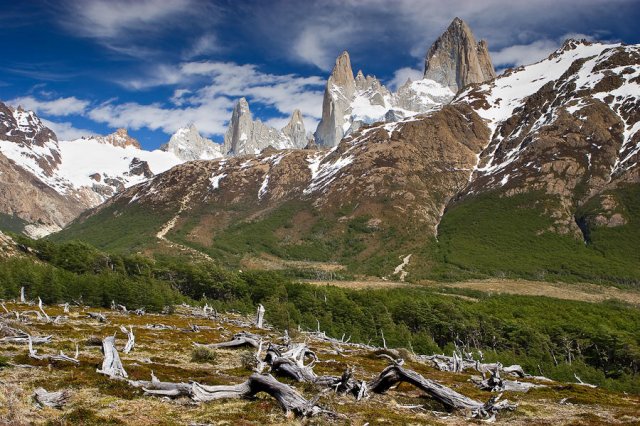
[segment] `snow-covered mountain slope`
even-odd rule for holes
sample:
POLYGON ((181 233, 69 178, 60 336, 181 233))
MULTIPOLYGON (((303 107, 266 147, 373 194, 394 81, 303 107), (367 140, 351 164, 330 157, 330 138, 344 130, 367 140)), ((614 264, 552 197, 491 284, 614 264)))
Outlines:
POLYGON ((287 149, 304 148, 307 144, 305 127, 299 109, 293 112, 289 122, 281 131, 265 124, 259 120, 253 120, 247 100, 243 97, 235 105, 224 140, 223 150, 225 155, 233 156, 249 154, 257 154, 266 148, 270 148, 278 150, 287 149))
POLYGON ((618 188, 622 183, 636 183, 640 181, 640 171, 637 166, 640 162, 640 47, 569 40, 562 47, 540 62, 508 71, 491 82, 470 87, 453 102, 470 104, 490 127, 493 136, 479 157, 465 194, 475 194, 494 189, 512 194, 538 190, 559 201, 559 207, 553 208, 556 227, 561 233, 580 234, 574 215, 575 208, 597 194, 618 188))
MULTIPOLYGON (((20 108, 15 109, 0 103, 0 153, 2 157, 0 164, 0 187, 4 195, 0 201, 0 213, 14 221, 26 225, 25 232, 34 237, 39 237, 58 230, 85 209, 96 206, 115 194, 133 185, 140 183, 186 160, 173 153, 159 150, 151 151, 143 150, 135 139, 129 136, 125 129, 119 129, 112 135, 87 137, 71 141, 58 141, 56 135, 44 125, 34 113, 20 108)), ((200 151, 200 158, 208 158, 208 151, 200 151)), ((196 144, 190 151, 197 152, 202 147, 196 144)), ((187 139, 183 146, 188 149, 187 144, 193 140, 187 139)))
POLYGON ((222 146, 200 135, 195 125, 192 122, 190 125, 179 129, 172 135, 168 143, 161 146, 160 149, 173 154, 182 161, 188 161, 201 159, 206 160, 219 158, 223 156, 222 151, 222 146))
POLYGON ((492 142, 483 155, 477 170, 478 174, 492 174, 503 170, 531 145, 523 144, 507 148, 509 142, 525 134, 535 135, 558 119, 562 111, 584 120, 584 113, 595 104, 605 104, 618 116, 621 125, 620 146, 615 164, 610 171, 611 175, 621 171, 638 151, 640 139, 640 70, 635 63, 640 62, 640 47, 595 43, 583 41, 568 40, 564 46, 540 62, 508 71, 492 82, 469 88, 458 96, 457 102, 471 103, 481 117, 485 118, 492 131, 492 142), (525 111, 536 96, 549 95, 542 103, 541 107, 525 111), (522 117, 520 121, 514 123, 514 116, 522 117))

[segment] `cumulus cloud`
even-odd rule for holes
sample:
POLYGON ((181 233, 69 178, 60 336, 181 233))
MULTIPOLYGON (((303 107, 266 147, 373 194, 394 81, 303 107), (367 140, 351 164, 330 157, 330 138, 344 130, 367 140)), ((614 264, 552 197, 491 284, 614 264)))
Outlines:
MULTIPOLYGON (((251 105, 257 104, 275 109, 283 116, 270 118, 274 120, 284 120, 296 109, 300 109, 305 119, 305 124, 314 127, 321 116, 322 98, 325 82, 324 78, 316 76, 305 77, 294 74, 275 74, 261 72, 256 65, 217 61, 193 61, 182 63, 176 66, 157 66, 152 74, 118 82, 129 89, 142 90, 160 86, 179 86, 174 92, 170 102, 180 107, 180 117, 187 113, 197 114, 203 107, 221 98, 227 102, 232 102, 241 97, 247 97, 251 105)), ((202 131, 209 134, 219 133, 229 119, 232 105, 227 109, 221 108, 208 115, 209 124, 205 124, 193 119, 202 131)), ((168 121, 162 111, 168 110, 159 103, 144 109, 145 116, 168 121)), ((106 122, 108 114, 116 114, 119 118, 115 121, 122 122, 119 110, 111 108, 100 108, 101 114, 91 117, 106 122)), ((156 128, 174 128, 161 125, 156 128)), ((128 109, 133 108, 134 104, 128 104, 128 109)), ((179 110, 171 108, 174 112, 179 110)))
POLYGON ((180 107, 168 107, 159 103, 143 104, 132 102, 117 104, 113 102, 105 103, 96 107, 89 111, 88 117, 97 122, 105 123, 111 127, 123 127, 134 130, 145 128, 152 130, 161 130, 167 134, 171 134, 188 123, 193 122, 200 131, 208 135, 221 134, 225 131, 225 123, 232 107, 234 102, 224 96, 195 105, 180 107))
POLYGON ((393 77, 389 82, 389 86, 393 91, 397 90, 401 86, 409 79, 413 81, 419 80, 423 78, 423 72, 424 71, 408 67, 404 67, 399 69, 395 71, 393 77))
POLYGON ((24 108, 43 114, 57 116, 80 115, 85 112, 90 103, 88 101, 79 99, 75 97, 63 97, 55 99, 45 100, 47 99, 37 99, 32 96, 25 96, 12 99, 7 101, 8 104, 16 106, 20 105, 24 108))
POLYGON ((41 119, 44 125, 54 131, 59 140, 73 140, 78 139, 83 136, 91 135, 95 132, 90 131, 92 130, 78 128, 74 127, 72 123, 68 122, 56 122, 45 119, 41 119))

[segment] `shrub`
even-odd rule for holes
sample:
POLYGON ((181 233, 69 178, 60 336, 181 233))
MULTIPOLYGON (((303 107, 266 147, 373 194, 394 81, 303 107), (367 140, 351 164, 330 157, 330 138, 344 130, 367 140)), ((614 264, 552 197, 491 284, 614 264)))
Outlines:
POLYGON ((191 361, 199 363, 209 363, 214 364, 217 359, 217 353, 206 347, 200 346, 193 349, 192 354, 191 361))

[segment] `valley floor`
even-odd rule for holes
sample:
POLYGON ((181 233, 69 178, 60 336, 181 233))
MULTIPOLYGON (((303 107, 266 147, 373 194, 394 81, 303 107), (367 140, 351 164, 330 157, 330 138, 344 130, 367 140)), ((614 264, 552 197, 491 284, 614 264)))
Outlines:
POLYGON ((635 305, 640 306, 640 291, 621 289, 611 286, 586 283, 556 283, 540 281, 497 279, 475 280, 456 282, 437 282, 425 281, 417 283, 409 283, 376 279, 344 280, 315 280, 311 279, 304 282, 316 285, 329 285, 351 289, 379 289, 411 286, 415 287, 448 288, 475 290, 490 294, 508 294, 532 296, 541 296, 567 300, 591 302, 602 302, 606 300, 618 300, 635 305))

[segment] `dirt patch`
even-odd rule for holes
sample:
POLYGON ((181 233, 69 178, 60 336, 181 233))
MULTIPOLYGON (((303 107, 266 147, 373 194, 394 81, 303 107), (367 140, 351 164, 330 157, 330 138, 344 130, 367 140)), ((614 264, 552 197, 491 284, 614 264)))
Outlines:
POLYGON ((640 291, 622 290, 614 287, 583 283, 576 284, 543 282, 522 280, 502 280, 490 279, 488 280, 476 280, 452 283, 421 283, 428 286, 442 286, 477 290, 489 293, 501 293, 536 296, 543 296, 576 301, 597 302, 614 299, 640 306, 640 291))
POLYGON ((257 257, 246 257, 241 260, 241 266, 246 269, 273 270, 296 269, 305 269, 327 272, 335 272, 344 271, 345 267, 341 264, 325 262, 303 261, 299 261, 282 259, 278 257, 263 253, 257 257))

